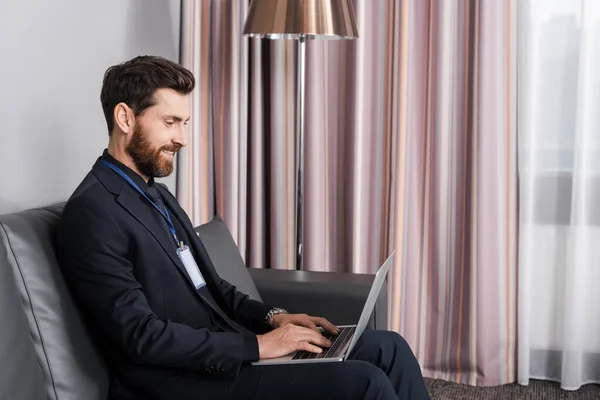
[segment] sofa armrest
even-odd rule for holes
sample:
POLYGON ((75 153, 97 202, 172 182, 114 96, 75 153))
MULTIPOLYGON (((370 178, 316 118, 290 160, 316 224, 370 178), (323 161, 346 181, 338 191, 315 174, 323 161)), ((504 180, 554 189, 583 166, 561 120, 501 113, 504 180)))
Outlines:
MULTIPOLYGON (((353 325, 357 323, 366 300, 375 275, 369 274, 359 274, 336 272, 319 272, 288 270, 258 269, 250 268, 249 271, 264 302, 287 310, 291 313, 305 313, 311 315, 324 317, 336 325, 353 325)), ((382 289, 369 322, 368 327, 372 329, 387 329, 387 282, 382 289)))

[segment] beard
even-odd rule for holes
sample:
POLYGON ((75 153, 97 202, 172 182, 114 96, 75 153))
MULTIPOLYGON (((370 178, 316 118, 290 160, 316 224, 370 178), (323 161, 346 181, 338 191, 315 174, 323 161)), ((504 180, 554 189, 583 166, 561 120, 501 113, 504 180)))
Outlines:
POLYGON ((163 146, 157 149, 153 148, 147 139, 139 123, 135 125, 131 141, 127 147, 126 151, 133 161, 140 172, 149 177, 159 178, 168 176, 174 171, 174 164, 173 160, 166 160, 161 154, 162 151, 167 151, 177 153, 181 147, 177 145, 163 146))

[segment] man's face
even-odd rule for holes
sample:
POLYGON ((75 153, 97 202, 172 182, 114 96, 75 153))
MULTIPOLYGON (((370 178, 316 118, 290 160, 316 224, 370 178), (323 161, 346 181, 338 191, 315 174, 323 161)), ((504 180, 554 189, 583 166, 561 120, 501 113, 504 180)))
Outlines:
POLYGON ((164 177, 170 175, 174 168, 174 156, 181 147, 187 146, 186 131, 186 126, 189 119, 189 99, 187 95, 183 95, 171 89, 158 89, 154 95, 155 105, 148 108, 143 114, 136 118, 136 124, 131 138, 127 146, 126 150, 140 172, 149 177, 164 177))

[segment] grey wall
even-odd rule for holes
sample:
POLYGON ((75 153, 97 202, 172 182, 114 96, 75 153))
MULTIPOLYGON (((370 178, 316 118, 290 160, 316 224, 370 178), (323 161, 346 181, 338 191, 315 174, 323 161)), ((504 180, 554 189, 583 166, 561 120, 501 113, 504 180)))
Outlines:
MULTIPOLYGON (((98 1, 64 0, 0 0, 0 214, 41 206, 66 200, 107 145, 108 138, 99 98, 103 74, 107 67, 141 54, 160 55, 178 62, 179 52, 180 0, 104 0, 98 1)), ((163 181, 174 191, 174 175, 163 181)))

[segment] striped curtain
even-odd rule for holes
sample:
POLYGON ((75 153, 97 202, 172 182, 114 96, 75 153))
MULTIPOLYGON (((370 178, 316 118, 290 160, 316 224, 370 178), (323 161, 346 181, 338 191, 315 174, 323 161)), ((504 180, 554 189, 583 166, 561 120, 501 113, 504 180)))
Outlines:
POLYGON ((517 200, 516 147, 516 70, 515 3, 510 1, 404 1, 396 12, 400 21, 398 68, 398 106, 393 131, 395 138, 394 196, 395 232, 392 247, 402 250, 392 282, 392 323, 414 347, 428 376, 476 385, 495 385, 515 381, 517 200))
MULTIPOLYGON (((475 385, 495 385, 515 381, 516 233, 515 0, 502 1, 384 0, 356 0, 354 4, 360 37, 357 41, 309 41, 307 45, 304 270, 373 272, 394 248, 397 254, 389 282, 390 328, 403 334, 419 358, 426 376, 475 385)), ((209 220, 216 211, 228 224, 248 266, 260 268, 292 268, 294 264, 294 226, 295 42, 243 39, 241 31, 248 4, 235 0, 183 1, 183 64, 194 72, 200 84, 193 98, 191 145, 179 158, 177 197, 198 224, 209 220)))

